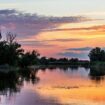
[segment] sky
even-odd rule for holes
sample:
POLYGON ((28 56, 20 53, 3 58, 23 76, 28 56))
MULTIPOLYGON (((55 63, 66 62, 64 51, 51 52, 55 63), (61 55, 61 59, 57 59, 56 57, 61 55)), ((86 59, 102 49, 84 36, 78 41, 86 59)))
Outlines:
POLYGON ((3 39, 5 39, 5 33, 9 31, 10 31, 17 34, 17 41, 22 44, 22 46, 26 51, 37 50, 43 56, 60 58, 61 57, 67 57, 69 58, 76 57, 80 59, 88 59, 88 54, 91 49, 95 47, 100 47, 104 49, 105 49, 105 5, 105 0, 26 0, 0 0, 0 28, 2 32, 3 36, 3 39))

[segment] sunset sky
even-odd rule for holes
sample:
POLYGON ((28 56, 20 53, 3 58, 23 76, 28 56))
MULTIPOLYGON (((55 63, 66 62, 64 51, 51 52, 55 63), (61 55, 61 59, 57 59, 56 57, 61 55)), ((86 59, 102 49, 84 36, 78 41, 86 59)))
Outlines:
POLYGON ((91 49, 97 46, 102 48, 105 49, 105 0, 0 0, 0 27, 3 35, 3 39, 5 39, 5 33, 9 31, 14 32, 12 33, 17 33, 17 40, 21 43, 23 47, 26 51, 30 51, 34 49, 38 50, 42 56, 53 57, 58 57, 56 58, 62 57, 66 57, 70 58, 73 57, 77 57, 80 59, 88 59, 88 54, 91 49))

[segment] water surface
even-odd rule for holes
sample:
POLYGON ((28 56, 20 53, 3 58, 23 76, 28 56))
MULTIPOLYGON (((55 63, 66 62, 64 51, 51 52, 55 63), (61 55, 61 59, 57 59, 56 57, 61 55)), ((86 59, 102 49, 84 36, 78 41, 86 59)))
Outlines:
POLYGON ((103 69, 99 69, 78 67, 53 67, 49 68, 45 68, 37 70, 26 70, 20 71, 17 73, 12 72, 8 73, 0 73, 0 105, 105 105, 105 86, 104 67, 103 69))

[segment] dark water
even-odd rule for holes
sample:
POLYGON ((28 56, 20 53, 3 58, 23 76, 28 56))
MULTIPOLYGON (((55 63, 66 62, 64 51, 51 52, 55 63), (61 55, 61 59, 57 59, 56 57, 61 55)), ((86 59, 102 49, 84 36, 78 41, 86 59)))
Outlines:
POLYGON ((39 69, 29 69, 21 70, 17 72, 12 71, 7 73, 8 72, 0 72, 0 105, 105 105, 105 76, 104 78, 105 73, 105 69, 103 68, 91 68, 75 67, 71 67, 64 66, 60 67, 54 67, 39 69))

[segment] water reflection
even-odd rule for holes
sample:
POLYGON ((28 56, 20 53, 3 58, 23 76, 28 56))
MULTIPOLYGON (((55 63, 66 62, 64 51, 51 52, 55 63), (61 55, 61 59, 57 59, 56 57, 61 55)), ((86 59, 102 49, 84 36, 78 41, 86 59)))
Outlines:
MULTIPOLYGON (((43 71, 46 71, 47 69, 52 71, 53 70, 57 70, 58 69, 64 71, 68 71, 69 69, 72 70, 78 70, 80 67, 77 65, 72 66, 71 64, 71 66, 69 65, 63 66, 65 65, 51 65, 53 66, 49 65, 51 66, 42 66, 37 69, 41 70, 40 69, 43 71)), ((87 66, 82 68, 86 69, 84 70, 88 70, 90 68, 87 66)))
POLYGON ((105 79, 104 75, 105 77, 105 68, 103 67, 91 67, 90 70, 90 74, 89 72, 90 79, 95 81, 95 82, 99 83, 103 80, 105 79))
MULTIPOLYGON (((43 74, 44 73, 40 70, 38 73, 39 78, 40 76, 40 83, 39 81, 37 92, 43 96, 44 97, 54 97, 59 100, 61 104, 60 105, 66 104, 69 105, 104 105, 105 103, 105 79, 100 79, 99 83, 98 81, 97 83, 97 79, 94 79, 95 82, 93 82, 93 77, 96 78, 97 76, 97 71, 96 73, 95 71, 93 76, 92 73, 93 68, 86 68, 86 69, 81 67, 77 67, 77 69, 76 69, 69 67, 65 67, 67 68, 63 70, 63 66, 59 67, 61 68, 56 68, 56 70, 50 71, 50 69, 46 69, 45 73, 43 74), (86 103, 85 104, 82 102, 86 101, 86 103), (80 100, 80 102, 77 101, 80 100)), ((98 75, 98 77, 101 77, 103 75, 98 75)), ((32 89, 35 90, 37 89, 32 89)))
POLYGON ((31 69, 25 68, 27 69, 23 69, 18 72, 20 74, 18 74, 22 81, 24 81, 28 83, 32 82, 30 83, 34 84, 38 83, 40 79, 38 79, 40 78, 36 76, 38 71, 38 69, 31 69))
MULTIPOLYGON (((16 72, 15 70, 13 71, 8 72, 4 73, 5 72, 0 72, 0 97, 2 101, 7 96, 12 97, 14 100, 14 104, 12 104, 11 100, 10 99, 10 104, 0 103, 0 105, 65 105, 95 105, 95 102, 99 102, 98 103, 97 105, 103 105, 105 104, 105 79, 104 77, 105 73, 105 69, 101 67, 101 68, 92 67, 90 68, 86 68, 75 66, 51 66, 47 67, 36 68, 26 69, 22 69, 16 72), (103 102, 104 104, 100 104, 100 102, 103 102), (99 84, 98 86, 97 88, 97 84, 99 84), (15 94, 15 95, 12 94, 16 93, 15 94), (1 98, 2 97, 3 95, 3 98, 1 98), (83 102, 84 100, 84 104, 83 102)), ((5 102, 7 100, 6 98, 5 102)))
MULTIPOLYGON (((79 76, 81 72, 82 73, 84 73, 82 74, 86 76, 85 73, 89 76, 90 79, 96 81, 98 83, 102 80, 104 80, 105 70, 102 66, 101 68, 92 67, 89 69, 90 68, 85 68, 85 71, 80 71, 78 70, 80 70, 78 66, 49 66, 47 67, 43 67, 36 69, 34 69, 30 68, 32 69, 25 68, 27 69, 22 69, 17 72, 15 71, 11 71, 6 73, 4 72, 0 72, 0 91, 6 94, 8 90, 9 91, 11 92, 9 93, 15 92, 19 92, 23 85, 24 85, 24 81, 28 83, 35 84, 37 84, 39 82, 40 78, 41 77, 37 77, 37 75, 39 71, 39 70, 43 72, 46 72, 46 70, 53 71, 59 70, 60 71, 67 72, 66 77, 67 75, 68 74, 73 75, 75 73, 77 74, 79 72, 79 76)), ((82 68, 80 69, 82 70, 82 68)), ((49 75, 51 75, 50 73, 49 75)))
MULTIPOLYGON (((90 78, 92 80, 97 81, 95 82, 100 82, 100 81, 105 79, 104 77, 105 75, 105 67, 86 67, 88 66, 84 67, 85 71, 85 73, 88 73, 90 78), (90 72, 88 72, 88 71, 89 71, 90 72)), ((69 71, 75 72, 76 71, 77 73, 80 67, 76 65, 74 66, 69 66, 65 65, 67 66, 50 66, 39 68, 40 69, 43 71, 47 71, 45 70, 47 69, 51 71, 59 69, 60 71, 64 71, 64 72, 68 71, 71 72, 69 71)))
POLYGON ((17 72, 15 71, 10 71, 6 73, 2 71, 1 73, 0 71, 0 93, 4 95, 6 95, 8 93, 10 96, 12 93, 19 92, 20 92, 21 89, 24 84, 24 82, 25 80, 28 84, 28 82, 34 84, 38 83, 39 79, 40 78, 36 77, 37 70, 33 70, 25 69, 26 70, 21 70, 17 72))
POLYGON ((18 79, 18 75, 14 72, 13 71, 6 73, 0 72, 0 92, 2 92, 2 94, 7 94, 9 91, 9 94, 12 94, 14 92, 19 92, 22 85, 22 82, 18 79))

